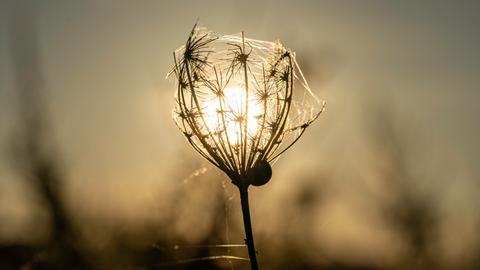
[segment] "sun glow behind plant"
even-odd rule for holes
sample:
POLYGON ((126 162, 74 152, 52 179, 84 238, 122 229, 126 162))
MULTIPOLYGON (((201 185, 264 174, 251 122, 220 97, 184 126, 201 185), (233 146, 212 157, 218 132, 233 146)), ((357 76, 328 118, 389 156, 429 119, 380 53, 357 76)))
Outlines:
MULTIPOLYGON (((251 145, 253 140, 257 135, 262 117, 264 107, 261 103, 257 102, 252 98, 247 99, 247 93, 245 87, 227 87, 218 95, 213 95, 209 101, 208 99, 204 102, 205 110, 205 118, 207 127, 211 133, 217 134, 217 140, 224 140, 235 146, 239 145, 246 126, 247 134, 247 145, 251 145), (247 110, 247 103, 248 105, 248 113, 247 110)), ((250 98, 253 95, 249 93, 250 98)))

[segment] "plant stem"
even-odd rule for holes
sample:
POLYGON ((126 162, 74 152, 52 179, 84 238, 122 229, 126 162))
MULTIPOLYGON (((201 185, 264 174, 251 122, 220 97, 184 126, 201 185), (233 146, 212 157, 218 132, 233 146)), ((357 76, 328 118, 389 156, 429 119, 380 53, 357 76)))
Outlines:
POLYGON ((246 242, 248 250, 250 260, 251 268, 253 270, 258 270, 258 266, 254 244, 253 234, 252 229, 250 216, 248 196, 248 184, 241 183, 237 186, 239 186, 241 200, 241 204, 244 224, 246 236, 246 242))

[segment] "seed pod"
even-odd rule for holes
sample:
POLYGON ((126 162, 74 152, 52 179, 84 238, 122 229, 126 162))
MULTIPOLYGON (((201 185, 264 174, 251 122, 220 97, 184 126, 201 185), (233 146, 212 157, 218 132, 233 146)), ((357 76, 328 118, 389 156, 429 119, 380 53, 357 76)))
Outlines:
POLYGON ((258 162, 258 164, 253 168, 252 172, 252 176, 250 178, 250 184, 254 186, 261 186, 267 183, 271 179, 272 175, 272 169, 270 164, 265 160, 262 160, 258 162))

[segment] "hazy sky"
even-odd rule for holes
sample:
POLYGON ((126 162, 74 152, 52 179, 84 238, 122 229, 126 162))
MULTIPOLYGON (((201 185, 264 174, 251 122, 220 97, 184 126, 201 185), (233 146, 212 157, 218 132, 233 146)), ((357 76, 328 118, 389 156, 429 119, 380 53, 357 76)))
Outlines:
MULTIPOLYGON (((173 1, 146 1, 135 3, 128 1, 83 1, 79 2, 31 1, 27 8, 36 9, 38 14, 37 30, 49 100, 61 139, 69 139, 71 149, 77 144, 116 144, 115 149, 129 152, 128 146, 116 147, 131 136, 147 136, 149 146, 153 143, 160 147, 158 136, 165 136, 170 140, 178 140, 169 117, 173 84, 163 80, 171 65, 171 51, 183 43, 189 30, 198 17, 201 24, 219 33, 234 33, 244 30, 249 37, 271 40, 279 38, 288 46, 297 51, 299 59, 310 59, 309 69, 325 77, 312 76, 309 80, 319 96, 329 101, 328 113, 319 125, 317 130, 324 130, 327 125, 340 125, 336 121, 348 122, 359 116, 369 100, 388 98, 387 106, 401 112, 404 118, 411 120, 429 140, 437 140, 446 147, 451 155, 472 157, 479 151, 476 139, 480 132, 477 109, 480 56, 476 51, 480 44, 478 8, 474 1, 464 2, 422 1, 421 3, 400 1, 267 1, 258 3, 246 1, 173 1), (109 140, 116 133, 118 142, 109 140), (82 140, 73 139, 85 132, 82 140), (130 132, 123 132, 127 126, 130 132)), ((0 44, 1 64, 1 108, 11 107, 12 86, 11 59, 7 41, 0 44)), ((8 20, 13 5, 8 3, 2 5, 2 22, 0 30, 4 41, 8 40, 8 20)), ((12 118, 2 113, 2 134, 8 133, 8 122, 12 118)))
MULTIPOLYGON (((356 170, 368 163, 368 146, 373 142, 365 130, 372 112, 379 107, 391 112, 404 137, 419 147, 411 150, 415 173, 428 175, 446 187, 448 207, 472 211, 471 202, 478 203, 472 190, 478 178, 480 123, 480 88, 480 21, 478 1, 170 1, 27 1, 23 8, 35 10, 37 35, 49 111, 56 138, 72 184, 69 188, 73 198, 97 189, 104 193, 91 200, 100 202, 105 197, 105 190, 110 190, 110 204, 121 204, 119 192, 141 201, 154 188, 164 188, 185 159, 200 160, 183 139, 171 120, 173 104, 174 83, 164 79, 172 64, 172 51, 183 43, 196 20, 213 31, 226 34, 244 31, 247 37, 269 40, 280 39, 297 53, 300 65, 304 64, 310 85, 316 94, 327 101, 327 110, 292 150, 285 155, 274 169, 279 182, 286 185, 289 171, 325 169, 329 171, 356 170)), ((17 125, 11 51, 9 47, 9 20, 17 1, 3 1, 0 5, 0 147, 2 151, 0 167, 0 216, 8 216, 7 203, 22 201, 18 184, 13 182, 5 161, 8 156, 7 149, 17 125)), ((125 211, 128 206, 124 203, 116 211, 125 211)), ((344 180, 349 184, 358 180, 344 180)))

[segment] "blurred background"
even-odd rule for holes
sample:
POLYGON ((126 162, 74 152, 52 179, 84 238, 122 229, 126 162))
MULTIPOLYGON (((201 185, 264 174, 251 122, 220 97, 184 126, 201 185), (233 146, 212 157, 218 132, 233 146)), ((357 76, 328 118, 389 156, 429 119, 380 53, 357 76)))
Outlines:
POLYGON ((224 175, 204 161, 186 142, 171 120, 175 82, 164 79, 172 66, 172 51, 185 42, 195 21, 218 33, 228 34, 245 31, 247 38, 281 41, 297 53, 297 59, 315 93, 327 102, 327 110, 307 131, 302 139, 275 164, 273 178, 267 185, 251 189, 250 195, 253 226, 261 269, 480 269, 480 154, 480 105, 480 52, 480 6, 477 1, 119 1, 106 0, 65 1, 0 1, 0 269, 249 269, 249 263, 228 256, 247 257, 238 192, 224 175))

